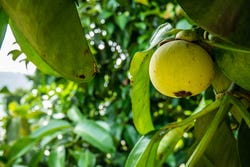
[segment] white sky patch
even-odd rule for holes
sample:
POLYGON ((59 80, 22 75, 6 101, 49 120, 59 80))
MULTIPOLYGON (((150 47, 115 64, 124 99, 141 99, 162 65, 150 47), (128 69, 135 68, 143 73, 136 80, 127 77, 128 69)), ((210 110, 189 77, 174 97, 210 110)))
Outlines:
POLYGON ((4 40, 2 44, 2 46, 0 50, 0 72, 16 72, 31 75, 35 73, 36 67, 31 63, 28 64, 28 68, 27 69, 24 61, 20 62, 22 60, 25 58, 25 55, 23 54, 19 56, 17 60, 13 61, 11 55, 8 55, 9 52, 13 50, 18 49, 20 50, 18 45, 16 44, 15 43, 15 39, 13 35, 9 26, 8 25, 4 40))

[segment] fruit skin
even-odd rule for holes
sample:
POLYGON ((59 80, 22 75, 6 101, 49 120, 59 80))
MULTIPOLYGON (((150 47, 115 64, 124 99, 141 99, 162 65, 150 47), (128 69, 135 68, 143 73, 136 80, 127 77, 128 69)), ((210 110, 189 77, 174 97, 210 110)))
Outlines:
POLYGON ((216 63, 226 76, 238 85, 244 89, 250 91, 250 54, 248 53, 232 51, 228 51, 217 49, 215 51, 215 59, 216 63))
MULTIPOLYGON (((0 3, 5 11, 9 16, 15 26, 22 34, 42 60, 48 64, 51 68, 64 77, 71 80, 79 82, 83 82, 91 80, 96 72, 96 66, 94 58, 91 54, 87 42, 84 37, 84 35, 75 4, 73 0, 42 0, 38 1, 34 0, 0 0, 0 3)), ((23 48, 22 43, 19 43, 20 47, 23 48)), ((27 55, 28 58, 30 55, 27 55)), ((38 64, 39 62, 34 63, 38 64)))
POLYGON ((179 97, 193 96, 198 94, 205 90, 211 83, 213 79, 214 75, 214 65, 212 60, 208 53, 203 48, 196 44, 189 42, 181 40, 177 40, 175 41, 171 41, 159 47, 154 53, 150 61, 149 68, 149 73, 151 81, 154 86, 158 91, 167 96, 181 98, 179 97))

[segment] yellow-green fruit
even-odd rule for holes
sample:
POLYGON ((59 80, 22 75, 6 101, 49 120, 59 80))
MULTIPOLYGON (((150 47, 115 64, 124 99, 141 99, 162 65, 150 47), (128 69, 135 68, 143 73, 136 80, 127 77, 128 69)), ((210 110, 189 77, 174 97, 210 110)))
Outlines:
POLYGON ((151 81, 156 89, 163 94, 167 96, 174 97, 183 97, 196 95, 200 93, 206 89, 211 83, 213 79, 214 75, 214 67, 213 62, 211 58, 205 49, 196 44, 189 42, 181 40, 175 40, 167 43, 159 47, 154 53, 150 61, 149 70, 150 77, 151 81))

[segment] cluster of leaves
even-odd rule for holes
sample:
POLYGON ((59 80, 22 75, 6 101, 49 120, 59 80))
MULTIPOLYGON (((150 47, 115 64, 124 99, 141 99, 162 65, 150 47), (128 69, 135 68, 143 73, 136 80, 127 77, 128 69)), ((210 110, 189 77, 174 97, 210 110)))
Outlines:
MULTIPOLYGON (((134 127, 132 118, 130 93, 129 74, 128 70, 133 53, 139 50, 144 50, 149 44, 149 39, 158 26, 166 21, 183 28, 190 28, 188 22, 184 19, 182 11, 178 5, 172 1, 147 2, 135 1, 126 2, 115 0, 102 2, 93 0, 94 1, 78 1, 78 10, 91 50, 97 60, 99 70, 94 80, 88 83, 80 85, 51 76, 46 76, 38 71, 35 76, 30 78, 33 82, 32 90, 26 91, 8 92, 3 90, 5 102, 5 115, 1 118, 3 135, 1 142, 1 165, 14 166, 12 165, 37 166, 124 166, 129 153, 139 139, 140 135, 134 127)), ((152 88, 152 97, 151 112, 155 125, 159 127, 169 122, 186 117, 199 103, 201 96, 181 100, 166 98, 159 94, 152 88)), ((176 157, 172 156, 166 163, 171 166, 182 163, 186 152, 178 151, 176 157)), ((192 138, 190 133, 188 138, 181 141, 176 150, 189 146, 192 138)))
MULTIPOLYGON (((163 96, 156 91, 149 82, 148 72, 148 64, 154 48, 163 39, 172 37, 172 29, 189 29, 193 27, 184 17, 182 9, 173 0, 165 1, 149 2, 145 0, 131 0, 127 2, 120 0, 112 0, 100 1, 96 0, 82 1, 78 0, 77 6, 82 25, 91 50, 97 61, 98 71, 94 80, 83 84, 78 84, 59 78, 42 74, 38 70, 34 77, 30 77, 33 83, 32 89, 27 91, 10 92, 3 87, 2 92, 4 99, 4 108, 5 112, 1 118, 0 161, 0 166, 13 166, 17 165, 28 166, 125 166, 178 166, 191 157, 187 163, 192 165, 197 162, 200 166, 213 165, 225 166, 225 164, 239 164, 238 150, 241 155, 241 163, 246 165, 246 156, 244 152, 248 146, 246 141, 250 123, 246 105, 236 98, 227 95, 216 101, 212 86, 201 94, 196 96, 183 99, 175 99, 163 96), (238 124, 243 118, 246 122, 238 129, 238 124), (219 155, 225 152, 227 153, 222 159, 219 155), (236 107, 240 114, 234 111, 232 106, 236 107), (209 142, 214 144, 210 147, 206 147, 209 142), (230 110, 229 116, 225 114, 230 110), (237 130, 232 130, 234 126, 237 130), (237 143, 235 138, 239 139, 237 143)), ((5 30, 1 27, 9 20, 4 19, 0 27, 0 42, 5 30)), ((19 56, 21 52, 15 50, 12 54, 14 59, 19 56)), ((6 18, 4 13, 0 13, 1 17, 6 18)), ((211 29, 212 33, 218 29, 211 29)), ((228 40, 235 39, 229 36, 228 40)), ((222 36, 221 32, 215 32, 222 36)))

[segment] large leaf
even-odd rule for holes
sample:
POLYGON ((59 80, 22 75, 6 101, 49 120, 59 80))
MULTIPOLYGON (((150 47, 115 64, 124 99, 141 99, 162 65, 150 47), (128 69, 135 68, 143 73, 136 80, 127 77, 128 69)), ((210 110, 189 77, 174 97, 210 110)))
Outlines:
POLYGON ((93 146, 104 152, 110 153, 115 151, 115 145, 114 145, 112 137, 109 131, 102 127, 97 123, 94 121, 85 119, 81 121, 75 126, 74 131, 77 135, 81 136, 83 139, 84 140, 93 146))
MULTIPOLYGON (((226 121, 225 121, 221 123, 219 127, 216 131, 210 143, 206 149, 205 152, 201 158, 196 165, 199 166, 206 167, 210 167, 211 165, 216 166, 220 166, 235 167, 240 166, 240 165, 237 146, 236 141, 230 129, 229 125, 227 125, 226 121)), ((210 113, 202 118, 198 119, 195 125, 195 136, 198 142, 202 138, 207 129, 211 124, 211 122, 214 117, 216 111, 210 113)))
POLYGON ((132 89, 131 96, 132 104, 133 120, 136 128, 141 134, 145 134, 154 129, 154 128, 151 117, 150 108, 150 95, 149 88, 150 84, 149 73, 148 69, 150 60, 153 53, 153 52, 152 48, 150 50, 142 52, 138 52, 135 54, 131 63, 130 69, 131 79, 132 89))
POLYGON ((215 48, 215 60, 217 64, 227 77, 231 80, 237 84, 241 87, 245 89, 250 91, 250 53, 249 51, 245 53, 241 51, 241 52, 227 50, 219 48, 215 48))
POLYGON ((167 40, 173 37, 174 34, 178 32, 178 30, 173 29, 171 25, 167 23, 160 25, 156 30, 150 40, 150 44, 148 49, 144 51, 135 53, 131 63, 130 68, 132 91, 131 95, 132 105, 133 118, 135 126, 139 133, 144 134, 145 134, 154 129, 154 128, 151 117, 150 110, 150 94, 149 89, 150 85, 149 72, 149 63, 155 47, 163 40, 167 40))
POLYGON ((5 36, 6 31, 8 22, 8 17, 6 13, 4 11, 0 5, 0 50, 1 48, 1 47, 3 40, 5 36))
POLYGON ((177 1, 191 19, 199 26, 213 34, 214 34, 225 40, 230 41, 238 45, 250 48, 250 37, 249 28, 250 22, 249 24, 250 17, 249 13, 250 9, 249 0, 237 0, 239 1, 231 0, 194 0, 190 1, 186 0, 177 0, 177 1))
POLYGON ((36 141, 36 139, 35 138, 31 138, 25 137, 27 138, 22 138, 16 141, 12 147, 11 145, 8 156, 8 161, 7 166, 11 166, 14 160, 15 160, 26 153, 27 152, 33 147, 36 141))
POLYGON ((153 167, 155 163, 156 155, 157 151, 161 138, 161 137, 157 135, 159 134, 154 131, 141 137, 139 141, 136 144, 130 153, 125 165, 125 167, 153 167))
POLYGON ((47 135, 50 135, 56 133, 61 130, 70 129, 71 127, 71 126, 67 121, 59 120, 54 120, 50 121, 46 126, 40 128, 33 132, 30 136, 34 138, 41 138, 47 135))
MULTIPOLYGON (((94 76, 96 72, 96 65, 94 57, 91 53, 86 39, 84 38, 84 34, 77 10, 74 1, 70 0, 52 0, 54 1, 46 0, 41 1, 27 0, 0 0, 1 5, 12 21, 16 28, 23 36, 34 50, 47 65, 62 76, 68 79, 79 82, 85 82, 91 80, 94 76)), ((23 51, 25 51, 23 44, 19 43, 23 51)), ((34 64, 38 65, 38 61, 34 64)))
POLYGON ((20 31, 17 29, 14 23, 10 21, 10 23, 11 29, 14 35, 17 42, 20 46, 22 51, 26 54, 28 60, 35 64, 38 69, 47 74, 58 76, 60 75, 55 71, 44 61, 30 44, 20 31))

